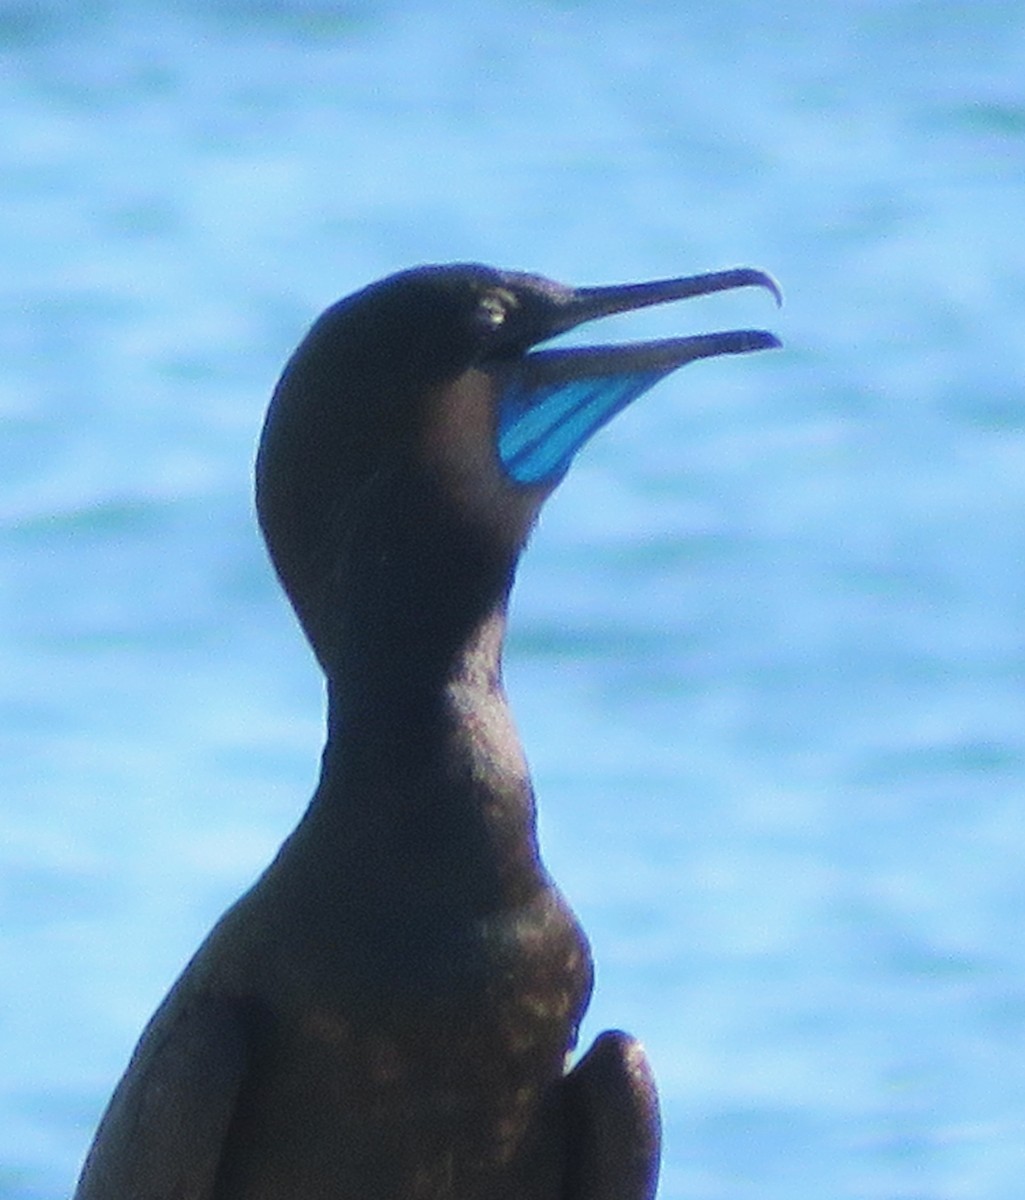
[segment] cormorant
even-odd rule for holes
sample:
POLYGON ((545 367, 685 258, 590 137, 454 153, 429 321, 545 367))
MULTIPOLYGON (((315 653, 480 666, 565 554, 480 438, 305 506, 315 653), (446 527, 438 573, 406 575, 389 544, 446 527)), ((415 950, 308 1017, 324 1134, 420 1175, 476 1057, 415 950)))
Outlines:
POLYGON ((769 276, 749 269, 635 285, 573 289, 536 276, 473 265, 418 267, 377 282, 325 311, 288 362, 268 410, 256 464, 257 511, 275 568, 327 678, 328 728, 319 784, 304 817, 260 879, 219 921, 150 1021, 103 1118, 79 1180, 76 1200, 651 1200, 658 1176, 659 1124, 655 1089, 641 1045, 622 1032, 604 1032, 572 1071, 565 1068, 593 984, 586 936, 539 861, 531 783, 502 689, 501 656, 507 602, 517 561, 541 505, 594 430, 664 375, 697 358, 776 347, 765 331, 737 331, 627 345, 533 351, 531 347, 594 317, 749 284, 779 292, 769 276))

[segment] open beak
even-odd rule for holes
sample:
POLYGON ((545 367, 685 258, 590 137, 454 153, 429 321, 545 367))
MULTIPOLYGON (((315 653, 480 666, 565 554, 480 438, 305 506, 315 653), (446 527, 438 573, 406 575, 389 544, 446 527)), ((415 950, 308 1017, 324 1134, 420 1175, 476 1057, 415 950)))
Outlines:
MULTIPOLYGON (((520 485, 553 484, 568 470, 574 456, 603 425, 667 374, 696 359, 774 348, 781 344, 773 334, 759 330, 734 330, 695 336, 615 345, 535 351, 490 365, 498 390, 497 452, 506 475, 520 485)), ((579 288, 565 292, 553 307, 545 329, 534 341, 543 341, 593 319, 656 304, 747 286, 763 287, 781 304, 781 291, 771 276, 755 269, 739 268, 716 273, 621 286, 579 288)))

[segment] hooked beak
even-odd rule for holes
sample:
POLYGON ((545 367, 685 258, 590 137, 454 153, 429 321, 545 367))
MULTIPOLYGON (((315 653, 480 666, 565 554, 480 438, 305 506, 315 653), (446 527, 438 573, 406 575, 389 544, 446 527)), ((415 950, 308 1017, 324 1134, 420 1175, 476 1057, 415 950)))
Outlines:
MULTIPOLYGON (((536 351, 489 366, 498 387, 497 453, 507 476, 519 485, 554 484, 567 471, 576 453, 615 415, 669 373, 696 359, 774 348, 781 344, 773 334, 759 330, 735 330, 695 336, 616 345, 536 351)), ((781 305, 780 287, 768 273, 749 268, 739 268, 716 273, 621 286, 579 288, 565 292, 553 306, 543 332, 534 341, 544 341, 592 319, 690 297, 748 286, 765 287, 781 305)))

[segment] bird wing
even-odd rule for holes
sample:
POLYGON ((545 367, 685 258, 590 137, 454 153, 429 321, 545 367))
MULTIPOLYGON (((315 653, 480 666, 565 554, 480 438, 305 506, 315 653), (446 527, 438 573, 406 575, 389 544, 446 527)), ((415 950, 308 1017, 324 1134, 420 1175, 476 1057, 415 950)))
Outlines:
POLYGON ((660 1122, 656 1087, 643 1049, 638 1041, 621 1031, 604 1032, 563 1081, 567 1136, 567 1180, 564 1200, 654 1200, 658 1177, 660 1145, 660 1122))
POLYGON ((246 1067, 246 1035, 241 1013, 228 1003, 207 997, 176 1003, 173 994, 153 1018, 109 1104, 83 1168, 74 1200, 213 1200, 218 1166, 246 1067))

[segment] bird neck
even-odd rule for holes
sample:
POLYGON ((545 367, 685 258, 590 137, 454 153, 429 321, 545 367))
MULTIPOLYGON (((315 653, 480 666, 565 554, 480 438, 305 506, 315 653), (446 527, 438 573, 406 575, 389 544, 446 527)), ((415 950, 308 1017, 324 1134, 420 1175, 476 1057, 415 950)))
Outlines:
POLYGON ((368 685, 358 691, 328 678, 328 735, 320 782, 310 810, 311 820, 335 833, 317 834, 336 842, 342 855, 359 854, 389 874, 401 869, 410 884, 426 894, 448 893, 456 880, 461 903, 484 909, 525 902, 546 880, 538 856, 534 799, 527 767, 502 686, 501 662, 505 623, 505 602, 492 609, 469 633, 446 673, 427 671, 415 660, 402 687, 368 685))
MULTIPOLYGON (((443 658, 428 654, 418 654, 397 632, 394 645, 377 657, 378 669, 363 669, 342 675, 328 674, 328 738, 324 759, 331 772, 363 754, 381 752, 424 766, 423 758, 438 750, 446 740, 444 736, 475 728, 485 713, 506 724, 513 744, 518 747, 502 684, 502 656, 506 618, 504 603, 486 614, 469 632, 452 654, 443 658)), ((496 754, 505 747, 488 746, 496 754)))

